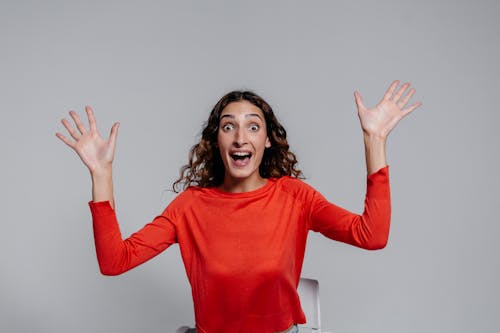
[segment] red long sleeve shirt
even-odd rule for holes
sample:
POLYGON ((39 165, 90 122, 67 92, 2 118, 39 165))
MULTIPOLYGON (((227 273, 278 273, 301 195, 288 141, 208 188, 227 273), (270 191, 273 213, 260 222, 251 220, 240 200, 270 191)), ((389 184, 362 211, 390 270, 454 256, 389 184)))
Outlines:
POLYGON ((266 185, 254 191, 239 193, 227 193, 214 188, 190 187, 175 198, 159 216, 123 241, 115 213, 108 202, 89 202, 93 218, 94 233, 97 255, 101 271, 104 275, 115 275, 120 274, 144 262, 158 254, 174 243, 178 243, 192 291, 197 331, 203 333, 270 333, 284 330, 294 323, 305 323, 305 318, 296 289, 300 277, 308 230, 320 232, 329 238, 367 249, 379 249, 384 247, 388 238, 390 219, 390 196, 388 170, 387 166, 367 177, 367 189, 363 215, 354 214, 329 202, 318 192, 300 180, 289 177, 268 179, 266 185))

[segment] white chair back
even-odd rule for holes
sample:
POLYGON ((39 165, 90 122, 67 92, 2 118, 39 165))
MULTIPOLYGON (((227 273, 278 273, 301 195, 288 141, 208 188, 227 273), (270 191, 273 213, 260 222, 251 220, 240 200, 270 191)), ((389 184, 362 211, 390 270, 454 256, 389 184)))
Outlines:
POLYGON ((326 333, 328 332, 322 332, 321 325, 321 316, 319 294, 319 285, 318 281, 314 279, 304 278, 300 278, 299 284, 297 289, 301 303, 302 308, 306 316, 307 323, 303 324, 299 324, 299 332, 305 332, 326 333))

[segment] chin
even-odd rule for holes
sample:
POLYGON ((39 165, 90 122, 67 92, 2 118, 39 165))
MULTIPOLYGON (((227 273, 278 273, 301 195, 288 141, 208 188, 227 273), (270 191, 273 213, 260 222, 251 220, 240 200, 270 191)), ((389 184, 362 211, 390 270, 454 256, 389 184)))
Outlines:
MULTIPOLYGON (((249 179, 255 176, 255 171, 257 170, 233 170, 229 169, 228 176, 233 179, 242 181, 248 179, 249 179)), ((257 178, 260 177, 260 173, 257 177, 257 178)), ((257 172, 258 174, 258 169, 257 172)))

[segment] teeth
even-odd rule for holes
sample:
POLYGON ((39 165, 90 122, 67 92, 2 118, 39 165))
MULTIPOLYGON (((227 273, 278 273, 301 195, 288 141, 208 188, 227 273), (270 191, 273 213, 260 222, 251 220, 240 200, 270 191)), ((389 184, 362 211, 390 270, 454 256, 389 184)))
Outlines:
POLYGON ((243 152, 234 152, 233 155, 238 156, 249 156, 250 154, 251 153, 243 152))

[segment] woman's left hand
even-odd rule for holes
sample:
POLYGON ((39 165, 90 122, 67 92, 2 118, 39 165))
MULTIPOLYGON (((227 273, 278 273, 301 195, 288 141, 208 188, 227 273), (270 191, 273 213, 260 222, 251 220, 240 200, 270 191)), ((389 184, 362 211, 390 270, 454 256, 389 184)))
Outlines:
POLYGON ((369 109, 365 107, 361 96, 357 90, 354 94, 358 110, 358 114, 364 134, 385 139, 400 120, 421 105, 421 102, 417 102, 405 108, 408 102, 415 92, 414 88, 409 89, 411 84, 405 83, 395 92, 396 88, 399 83, 398 79, 392 83, 382 99, 374 108, 369 109))

